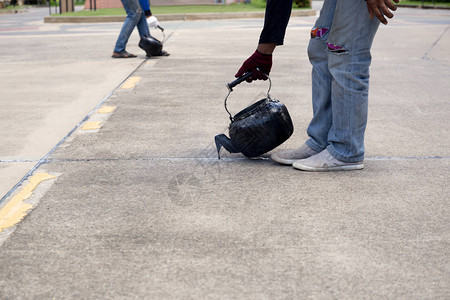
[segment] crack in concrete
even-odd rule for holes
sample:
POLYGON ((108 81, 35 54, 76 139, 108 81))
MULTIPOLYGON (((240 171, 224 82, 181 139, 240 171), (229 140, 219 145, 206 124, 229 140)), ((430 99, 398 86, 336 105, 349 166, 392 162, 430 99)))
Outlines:
MULTIPOLYGON (((37 164, 7 193, 0 199, 0 205, 19 187, 21 186, 23 182, 29 178, 41 165, 49 162, 48 157, 78 129, 85 121, 89 119, 92 114, 97 110, 113 95, 115 91, 119 89, 125 81, 129 78, 148 61, 148 58, 141 62, 129 75, 104 98, 78 123, 75 127, 71 130, 45 155, 41 159, 37 160, 29 160, 25 159, 21 160, 20 159, 14 160, 0 160, 0 163, 8 163, 31 162, 37 162, 37 164)), ((164 41, 165 43, 172 35, 184 22, 181 22, 173 31, 164 41)))
MULTIPOLYGON (((218 158, 202 157, 139 157, 135 158, 76 158, 48 159, 42 160, 41 164, 55 163, 74 162, 86 162, 119 161, 177 161, 179 162, 195 160, 198 161, 218 161, 218 158)), ((398 156, 376 156, 372 157, 366 157, 365 160, 378 160, 376 161, 385 160, 431 160, 450 159, 450 156, 406 156, 402 157, 398 156)), ((256 157, 251 159, 244 157, 236 157, 232 158, 221 158, 220 161, 231 161, 254 160, 270 160, 270 157, 256 157)), ((39 160, 29 160, 25 159, 23 160, 0 160, 0 163, 31 162, 35 162, 39 160)))
POLYGON ((422 59, 427 60, 431 59, 428 56, 428 55, 433 49, 441 39, 449 28, 450 28, 450 26, 447 26, 441 34, 437 39, 431 46, 427 52, 426 52, 422 58, 422 59))
POLYGON ((145 59, 131 73, 103 99, 70 131, 45 155, 40 159, 37 163, 18 183, 6 194, 2 197, 0 201, 0 205, 26 180, 45 162, 48 161, 48 157, 63 143, 92 115, 95 111, 99 109, 101 105, 109 99, 120 86, 140 68, 145 64, 148 59, 145 59))

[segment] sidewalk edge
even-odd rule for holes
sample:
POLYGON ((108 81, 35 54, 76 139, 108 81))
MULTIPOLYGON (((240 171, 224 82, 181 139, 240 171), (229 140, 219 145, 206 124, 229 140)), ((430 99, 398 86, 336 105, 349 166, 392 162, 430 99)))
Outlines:
MULTIPOLYGON (((162 14, 158 15, 158 21, 177 21, 181 20, 184 21, 224 19, 232 19, 255 18, 264 18, 264 11, 258 12, 241 12, 237 13, 233 12, 225 13, 197 13, 175 14, 162 14)), ((120 16, 46 16, 44 19, 44 23, 93 23, 116 22, 124 22, 126 15, 122 15, 120 16)), ((304 10, 293 10, 291 15, 292 17, 315 16, 317 11, 313 9, 306 9, 304 10)))

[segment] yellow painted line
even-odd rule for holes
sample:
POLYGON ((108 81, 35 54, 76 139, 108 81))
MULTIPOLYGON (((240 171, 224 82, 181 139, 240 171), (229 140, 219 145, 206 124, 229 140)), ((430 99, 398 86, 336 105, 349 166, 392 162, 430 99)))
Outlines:
POLYGON ((88 121, 90 122, 86 122, 82 127, 81 130, 93 130, 100 129, 101 127, 101 121, 88 121))
POLYGON ((31 177, 28 184, 15 196, 0 210, 0 233, 5 229, 13 226, 19 222, 25 217, 29 210, 34 207, 30 204, 23 202, 30 197, 37 186, 43 181, 56 178, 56 176, 45 173, 38 173, 31 177))
POLYGON ((104 114, 113 113, 117 107, 118 106, 102 106, 97 112, 97 113, 102 114, 104 114))
POLYGON ((10 228, 18 223, 27 215, 28 211, 32 209, 34 207, 30 204, 24 203, 19 204, 14 210, 9 213, 6 218, 1 221, 0 222, 0 233, 4 229, 10 228))
POLYGON ((137 84, 137 83, 143 78, 135 76, 137 77, 132 77, 128 78, 128 80, 123 83, 121 87, 123 89, 130 89, 134 88, 137 84))
POLYGON ((156 64, 156 61, 149 61, 145 64, 148 64, 152 65, 156 64))

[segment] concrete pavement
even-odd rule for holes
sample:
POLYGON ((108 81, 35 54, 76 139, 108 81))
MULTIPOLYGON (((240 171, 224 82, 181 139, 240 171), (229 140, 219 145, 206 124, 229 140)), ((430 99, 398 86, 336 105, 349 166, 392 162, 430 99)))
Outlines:
MULTIPOLYGON (((165 46, 171 57, 145 60, 137 44, 137 33, 131 37, 128 51, 141 54, 138 59, 112 60, 109 56, 121 24, 45 24, 38 20, 22 23, 21 29, 3 30, 16 20, 0 18, 4 26, 0 32, 2 101, 1 134, 1 185, 6 194, 36 163, 41 162, 32 175, 47 173, 56 177, 37 182, 30 198, 23 201, 15 197, 32 182, 26 180, 3 201, 2 209, 15 198, 19 209, 29 204, 34 207, 19 224, 0 233, 0 299, 35 298, 246 298, 445 299, 450 295, 449 240, 449 102, 450 54, 449 11, 400 9, 388 26, 381 26, 374 45, 370 97, 370 115, 366 138, 366 169, 362 171, 314 174, 301 172, 275 164, 268 159, 248 160, 237 154, 222 153, 223 160, 217 161, 213 141, 214 135, 225 131, 229 121, 222 104, 226 93, 225 83, 230 81, 239 66, 255 47, 263 20, 250 19, 183 22, 164 22, 168 38, 165 46), (101 122, 99 130, 81 130, 85 122, 101 122), (122 89, 122 82, 130 77, 137 79, 131 89, 122 89), (115 107, 114 112, 102 114, 96 109, 101 106, 115 107)), ((285 46, 278 48, 274 58, 272 95, 287 105, 295 125, 294 135, 280 149, 295 148, 306 139, 305 129, 311 117, 310 66, 307 60, 306 47, 314 17, 292 18, 288 28, 285 46)), ((236 112, 264 95, 267 82, 239 85, 230 97, 230 111, 236 112)))

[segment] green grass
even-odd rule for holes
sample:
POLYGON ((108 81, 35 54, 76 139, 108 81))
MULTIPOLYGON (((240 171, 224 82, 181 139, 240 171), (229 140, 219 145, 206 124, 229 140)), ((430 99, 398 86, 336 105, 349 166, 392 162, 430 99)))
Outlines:
MULTIPOLYGON (((423 1, 425 2, 419 1, 414 1, 404 0, 406 1, 401 1, 400 4, 409 5, 420 5, 433 6, 433 2, 431 1, 423 1)), ((435 6, 441 6, 450 7, 450 2, 448 1, 444 2, 438 1, 440 2, 436 1, 434 3, 435 6)))
MULTIPOLYGON (((155 6, 151 7, 152 13, 156 15, 165 14, 172 14, 195 13, 234 12, 259 11, 263 11, 266 9, 253 6, 250 4, 232 4, 230 5, 202 5, 180 6, 155 6)), ((110 8, 108 9, 99 9, 95 11, 86 10, 77 12, 73 12, 65 13, 61 15, 54 15, 57 16, 99 16, 122 15, 126 15, 124 8, 110 8)))

